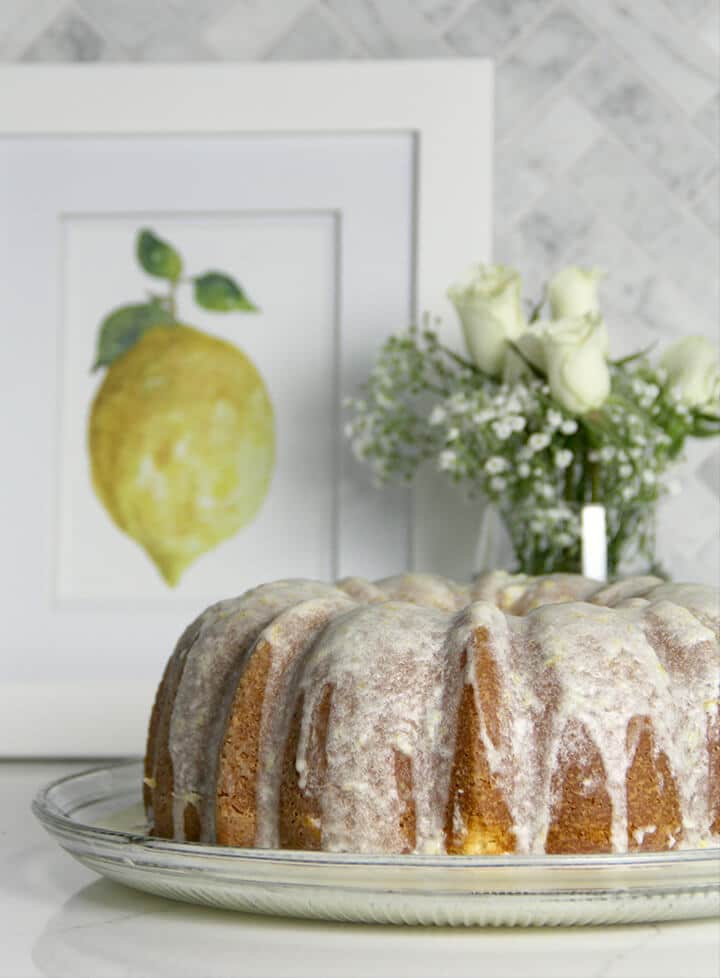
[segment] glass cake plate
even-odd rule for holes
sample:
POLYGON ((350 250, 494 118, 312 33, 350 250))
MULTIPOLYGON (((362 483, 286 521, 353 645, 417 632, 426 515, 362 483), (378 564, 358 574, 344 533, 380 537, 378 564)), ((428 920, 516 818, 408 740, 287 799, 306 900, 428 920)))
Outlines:
POLYGON ((383 856, 234 848, 157 840, 146 835, 141 799, 142 763, 133 760, 60 779, 38 792, 32 809, 45 828, 69 853, 92 870, 122 884, 176 900, 256 913, 345 921, 394 924, 531 926, 630 923, 714 916, 720 914, 720 848, 677 852, 589 856, 383 856))

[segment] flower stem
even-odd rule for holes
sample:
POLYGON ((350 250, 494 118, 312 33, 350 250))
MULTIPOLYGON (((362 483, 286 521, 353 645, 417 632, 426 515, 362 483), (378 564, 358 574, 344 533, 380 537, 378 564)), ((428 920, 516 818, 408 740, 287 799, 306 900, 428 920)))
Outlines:
POLYGON ((541 296, 537 302, 532 308, 527 323, 532 324, 538 321, 547 297, 547 286, 543 285, 541 296))
POLYGON ((438 342, 437 349, 439 350, 459 365, 483 376, 487 376, 484 371, 480 370, 476 365, 442 344, 438 342))
POLYGON ((175 323, 177 320, 177 282, 171 282, 168 298, 168 307, 173 320, 175 323))

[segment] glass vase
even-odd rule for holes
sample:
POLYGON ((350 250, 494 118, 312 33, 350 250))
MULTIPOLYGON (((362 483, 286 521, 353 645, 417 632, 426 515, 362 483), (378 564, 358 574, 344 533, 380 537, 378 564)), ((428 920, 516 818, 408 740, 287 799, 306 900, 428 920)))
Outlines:
MULTIPOLYGON (((555 501, 543 507, 518 505, 504 510, 489 502, 484 509, 479 531, 475 563, 477 573, 500 569, 532 575, 552 573, 582 573, 581 520, 582 504, 555 501)), ((606 506, 607 530, 607 556, 608 576, 659 573, 655 557, 656 506, 649 504, 625 506, 613 502, 606 506)))

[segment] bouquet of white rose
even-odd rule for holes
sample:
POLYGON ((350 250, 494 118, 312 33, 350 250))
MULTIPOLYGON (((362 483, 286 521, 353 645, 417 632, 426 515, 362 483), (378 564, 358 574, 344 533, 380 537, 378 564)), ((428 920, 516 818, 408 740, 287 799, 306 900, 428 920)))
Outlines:
POLYGON ((711 341, 694 335, 677 341, 653 364, 647 350, 617 360, 610 359, 608 333, 598 307, 598 270, 567 267, 548 282, 543 298, 526 317, 522 307, 520 275, 510 267, 477 265, 448 293, 459 315, 469 356, 462 356, 443 345, 429 323, 388 338, 360 398, 348 402, 355 414, 346 429, 358 457, 371 463, 380 484, 395 478, 410 482, 423 462, 431 460, 455 483, 465 483, 496 506, 510 533, 518 569, 532 574, 580 568, 580 509, 586 502, 601 502, 606 508, 608 531, 608 570, 612 575, 626 559, 653 569, 655 506, 667 487, 667 468, 680 456, 686 438, 720 435, 720 359, 711 341), (541 318, 547 303, 550 316, 541 318))

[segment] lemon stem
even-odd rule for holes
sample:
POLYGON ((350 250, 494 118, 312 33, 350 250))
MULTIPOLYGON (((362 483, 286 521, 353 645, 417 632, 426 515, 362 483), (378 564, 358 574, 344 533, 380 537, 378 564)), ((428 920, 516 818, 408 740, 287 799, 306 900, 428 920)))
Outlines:
POLYGON ((177 283, 172 281, 167 299, 168 307, 170 314, 174 323, 177 321, 177 283))

